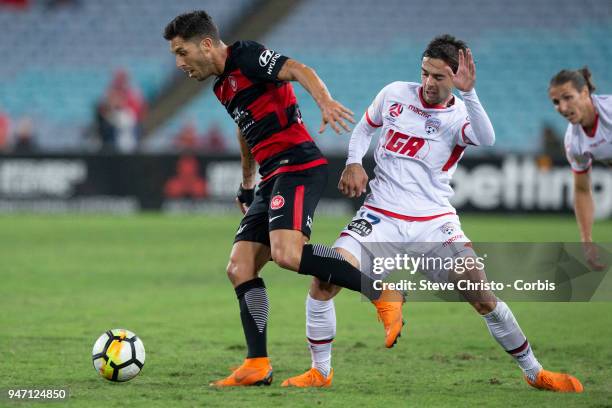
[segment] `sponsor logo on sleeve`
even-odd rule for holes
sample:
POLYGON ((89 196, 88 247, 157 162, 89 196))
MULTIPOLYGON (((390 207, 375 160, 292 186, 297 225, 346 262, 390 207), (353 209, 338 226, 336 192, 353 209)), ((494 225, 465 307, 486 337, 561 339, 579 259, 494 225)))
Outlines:
POLYGON ((260 54, 259 58, 259 62, 260 66, 265 67, 270 61, 274 53, 272 50, 266 49, 260 54))
POLYGON ((268 66, 267 71, 266 71, 268 75, 272 75, 273 70, 280 55, 280 54, 268 49, 266 49, 260 54, 259 59, 259 63, 262 68, 268 66))

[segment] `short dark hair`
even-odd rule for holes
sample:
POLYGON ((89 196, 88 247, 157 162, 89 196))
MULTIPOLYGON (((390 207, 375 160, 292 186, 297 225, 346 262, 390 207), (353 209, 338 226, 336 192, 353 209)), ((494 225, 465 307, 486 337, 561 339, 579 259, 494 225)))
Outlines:
POLYGON ((570 81, 577 91, 582 91, 586 85, 590 93, 595 92, 595 86, 593 82, 592 74, 586 65, 582 68, 577 70, 569 70, 565 69, 560 71, 550 80, 549 89, 555 86, 562 85, 570 81))
POLYGON ((190 40, 195 37, 202 37, 207 36, 213 39, 216 43, 220 41, 219 30, 209 14, 203 10, 196 10, 191 12, 181 14, 176 17, 165 27, 164 34, 164 38, 169 41, 170 41, 176 37, 180 37, 186 40, 190 40))
POLYGON ((457 39, 453 36, 448 34, 444 34, 434 38, 428 45, 423 53, 422 57, 426 57, 440 59, 447 63, 451 67, 452 71, 456 73, 458 68, 458 50, 465 50, 468 48, 466 43, 457 39))

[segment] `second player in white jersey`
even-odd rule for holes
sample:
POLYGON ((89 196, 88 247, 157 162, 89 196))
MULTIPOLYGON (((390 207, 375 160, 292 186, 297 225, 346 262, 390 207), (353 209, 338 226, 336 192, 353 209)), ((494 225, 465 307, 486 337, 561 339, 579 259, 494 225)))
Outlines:
POLYGON ((583 244, 586 258, 591 267, 596 270, 603 270, 606 266, 599 261, 598 249, 592 238, 592 229, 595 207, 590 176, 590 171, 593 161, 598 161, 612 165, 612 95, 598 95, 592 94, 595 90, 588 67, 577 70, 563 70, 557 73, 551 80, 549 86, 549 96, 556 109, 563 117, 569 121, 565 136, 565 146, 566 156, 574 175, 574 207, 581 240, 583 244))
POLYGON ((567 158, 573 171, 577 173, 585 173, 589 171, 593 161, 600 161, 612 165, 612 95, 589 95, 595 112, 592 127, 587 130, 579 123, 574 124, 570 123, 567 128, 564 142, 567 158))

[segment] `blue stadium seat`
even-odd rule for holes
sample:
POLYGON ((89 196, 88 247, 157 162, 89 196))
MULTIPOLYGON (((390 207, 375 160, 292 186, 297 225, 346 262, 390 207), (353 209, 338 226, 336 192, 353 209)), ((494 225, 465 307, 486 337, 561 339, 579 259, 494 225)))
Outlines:
MULTIPOLYGON (((359 118, 375 95, 385 84, 397 80, 419 81, 419 57, 428 40, 441 33, 441 21, 449 22, 444 30, 466 40, 473 49, 478 67, 477 91, 494 124, 497 135, 496 150, 533 152, 538 149, 541 130, 544 123, 550 123, 562 135, 566 125, 554 110, 547 97, 547 85, 550 77, 563 68, 577 68, 588 63, 600 91, 612 94, 612 78, 609 74, 609 62, 612 56, 612 3, 605 0, 591 0, 580 4, 572 0, 516 0, 508 4, 484 0, 464 2, 441 0, 437 2, 392 0, 374 3, 367 0, 310 0, 302 2, 292 14, 261 40, 265 45, 314 67, 326 82, 335 97, 353 110, 359 118)), ((215 123, 219 124, 228 136, 231 146, 236 147, 233 124, 208 89, 154 136, 152 146, 159 150, 168 145, 172 136, 188 118, 195 120, 199 129, 205 129, 215 123)), ((319 111, 307 93, 296 83, 296 89, 306 124, 316 132, 320 122, 319 111)), ((345 152, 347 137, 337 137, 328 131, 316 139, 326 152, 345 152)))
MULTIPOLYGON (((299 3, 294 11, 260 41, 272 48, 314 67, 326 82, 335 97, 353 110, 359 118, 379 89, 395 80, 418 81, 420 55, 427 42, 440 32, 440 20, 448 22, 444 30, 466 40, 473 48, 478 68, 477 90, 493 121, 498 138, 495 149, 533 152, 538 149, 540 132, 544 123, 551 123, 559 134, 563 134, 566 124, 554 111, 547 97, 548 79, 561 68, 576 68, 588 63, 600 92, 612 93, 612 78, 609 74, 609 62, 612 56, 612 3, 608 0, 588 0, 578 3, 573 0, 516 0, 510 3, 475 0, 459 3, 454 0, 425 1, 390 0, 375 3, 369 0, 307 0, 299 3)), ((156 0, 107 1, 81 0, 79 6, 50 11, 38 4, 23 12, 0 11, 3 36, 0 47, 3 62, 0 66, 0 108, 13 117, 25 115, 35 117, 42 146, 51 149, 80 148, 82 129, 91 121, 94 102, 102 95, 116 68, 125 68, 146 98, 152 98, 177 70, 160 33, 168 20, 178 13, 197 8, 208 9, 223 30, 256 0, 186 0, 179 2, 156 0), (61 137, 50 132, 62 128, 61 137)), ((201 132, 218 125, 227 137, 229 148, 237 149, 232 122, 208 88, 152 136, 145 147, 150 150, 165 150, 172 146, 173 137, 186 122, 193 121, 201 132)), ((320 122, 318 109, 307 93, 296 83, 296 91, 306 123, 315 133, 320 122)), ((337 137, 328 131, 316 139, 327 153, 345 153, 347 136, 337 137)))
POLYGON ((0 25, 3 29, 0 53, 2 60, 0 67, 0 108, 12 117, 29 116, 35 119, 40 145, 49 149, 77 149, 82 142, 81 131, 92 119, 94 103, 100 98, 109 82, 115 69, 122 68, 128 71, 132 80, 141 90, 145 97, 153 97, 172 73, 174 61, 162 36, 163 29, 169 20, 179 13, 201 8, 211 12, 222 29, 243 12, 255 0, 184 0, 178 3, 161 0, 104 0, 80 0, 77 6, 48 10, 38 2, 32 2, 32 7, 24 11, 0 10, 0 25), (63 128, 62 138, 52 134, 50 130, 63 128))

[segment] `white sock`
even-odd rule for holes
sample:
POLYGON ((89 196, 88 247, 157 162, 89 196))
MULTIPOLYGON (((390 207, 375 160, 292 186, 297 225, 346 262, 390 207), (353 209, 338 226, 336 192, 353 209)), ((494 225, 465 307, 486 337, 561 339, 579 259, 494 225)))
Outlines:
POLYGON ((489 313, 483 316, 491 334, 503 348, 507 352, 513 357, 525 374, 531 381, 535 381, 537 374, 542 368, 535 356, 526 338, 518 324, 512 312, 504 302, 498 299, 495 309, 489 313))
POLYGON ((336 318, 334 304, 333 300, 325 301, 317 300, 308 295, 306 301, 306 334, 311 354, 312 366, 327 378, 331 370, 331 357, 332 343, 336 333, 336 318))

